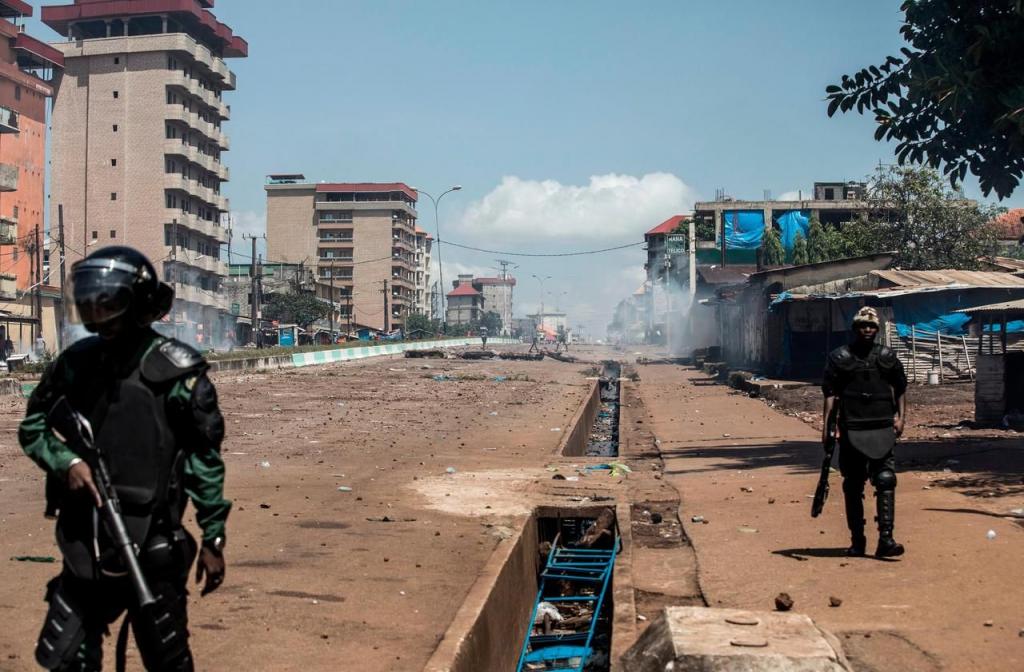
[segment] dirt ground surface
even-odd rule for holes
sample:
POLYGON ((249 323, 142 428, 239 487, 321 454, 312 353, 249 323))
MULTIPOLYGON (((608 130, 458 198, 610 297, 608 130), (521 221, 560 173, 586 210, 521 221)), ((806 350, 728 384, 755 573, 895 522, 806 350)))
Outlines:
MULTIPOLYGON (((681 492, 680 518, 698 556, 700 588, 711 606, 771 610, 776 594, 787 591, 795 600, 795 608, 839 635, 851 661, 859 671, 1024 670, 1024 563, 1024 529, 1006 514, 1024 505, 1024 447, 1015 432, 976 437, 935 427, 945 410, 924 411, 912 404, 909 413, 915 423, 897 449, 899 477, 895 536, 907 546, 907 555, 895 560, 849 559, 842 555, 848 540, 838 473, 833 474, 832 495, 821 518, 811 520, 809 511, 821 458, 820 429, 681 366, 638 366, 642 382, 638 388, 649 413, 665 465, 665 478, 681 492), (840 607, 830 607, 830 596, 843 600, 840 607)), ((809 389, 804 408, 790 401, 790 414, 820 412, 820 390, 809 389)), ((966 415, 956 395, 948 395, 954 412, 943 423, 954 426, 966 415)), ((869 485, 866 511, 870 520, 874 504, 869 485)))
MULTIPOLYGON (((579 365, 553 362, 385 359, 271 372, 214 375, 229 431, 223 448, 227 469, 227 496, 235 502, 228 526, 227 581, 221 589, 205 598, 191 595, 190 618, 198 670, 421 670, 495 546, 529 510, 522 500, 525 487, 551 475, 544 469, 589 387, 579 365)), ((25 408, 22 399, 0 400, 0 619, 0 671, 34 671, 33 646, 44 615, 43 588, 60 565, 11 561, 12 556, 57 556, 51 523, 43 518, 43 474, 20 452, 15 431, 25 408)))

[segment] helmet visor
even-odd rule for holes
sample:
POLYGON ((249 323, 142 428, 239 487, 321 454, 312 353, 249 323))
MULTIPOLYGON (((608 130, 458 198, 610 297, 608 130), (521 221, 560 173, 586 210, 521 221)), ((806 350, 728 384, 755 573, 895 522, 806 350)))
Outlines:
POLYGON ((67 291, 70 322, 81 324, 91 331, 108 322, 124 314, 129 310, 132 299, 132 284, 135 279, 134 267, 111 260, 90 260, 86 259, 74 266, 67 291))

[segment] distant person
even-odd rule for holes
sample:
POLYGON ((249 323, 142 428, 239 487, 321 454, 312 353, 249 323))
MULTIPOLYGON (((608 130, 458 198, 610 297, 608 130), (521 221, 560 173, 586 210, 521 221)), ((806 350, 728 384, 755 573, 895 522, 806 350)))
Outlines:
POLYGON ((488 336, 488 328, 485 326, 481 326, 479 331, 479 335, 481 339, 482 343, 482 348, 486 348, 488 336))
POLYGON ((3 346, 4 360, 8 359, 15 351, 13 342, 9 337, 4 340, 3 346))
POLYGON ((46 342, 44 338, 40 335, 35 340, 35 354, 37 358, 42 359, 46 352, 46 342))
POLYGON ((829 420, 834 411, 838 411, 839 465, 842 476, 847 522, 851 536, 851 544, 846 553, 851 556, 863 556, 866 552, 866 544, 863 495, 866 481, 869 477, 875 489, 879 541, 874 555, 879 558, 900 556, 905 548, 894 540, 895 490, 897 483, 894 452, 895 439, 901 435, 905 427, 907 379, 902 364, 892 350, 875 342, 880 328, 880 321, 876 309, 864 307, 857 312, 852 321, 853 337, 851 342, 832 351, 828 356, 822 387, 825 396, 823 442, 827 440, 829 420))

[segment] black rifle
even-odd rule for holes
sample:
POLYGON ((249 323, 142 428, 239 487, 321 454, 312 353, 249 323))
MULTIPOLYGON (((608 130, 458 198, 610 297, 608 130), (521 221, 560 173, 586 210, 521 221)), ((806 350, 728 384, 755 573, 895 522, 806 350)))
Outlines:
POLYGON ((836 449, 836 419, 837 411, 835 407, 826 420, 826 435, 824 445, 824 456, 818 482, 811 507, 811 516, 815 518, 821 514, 830 491, 829 479, 831 464, 836 449))
POLYGON ((99 511, 107 532, 114 544, 131 580, 140 608, 150 608, 156 601, 141 570, 135 545, 129 535, 121 511, 121 506, 102 452, 95 445, 91 425, 82 415, 75 411, 65 397, 61 397, 54 405, 48 415, 49 426, 58 439, 67 445, 91 467, 102 505, 99 511))

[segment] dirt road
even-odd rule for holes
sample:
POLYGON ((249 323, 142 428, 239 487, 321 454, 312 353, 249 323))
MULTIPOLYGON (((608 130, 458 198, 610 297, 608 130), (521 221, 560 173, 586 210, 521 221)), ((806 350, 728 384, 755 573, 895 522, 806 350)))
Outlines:
MULTIPOLYGON (((350 670, 363 672, 421 669, 502 533, 501 520, 512 522, 527 509, 508 505, 526 481, 539 476, 522 465, 541 466, 554 451, 586 388, 581 366, 551 362, 473 362, 387 359, 285 371, 215 376, 229 431, 223 451, 228 469, 227 495, 235 502, 229 525, 227 583, 211 596, 191 599, 193 644, 201 670, 350 670), (489 510, 488 495, 504 489, 504 510, 489 510)), ((57 555, 50 523, 43 519, 42 474, 18 449, 15 430, 24 408, 22 400, 0 400, 0 513, 0 669, 10 672, 35 669, 31 651, 44 614, 43 587, 59 565, 8 561, 14 555, 57 555)))
MULTIPOLYGON (((896 533, 909 552, 899 560, 847 559, 841 554, 848 542, 838 475, 833 475, 833 494, 821 519, 810 519, 809 510, 821 453, 818 432, 809 425, 705 378, 701 373, 674 366, 639 367, 643 382, 638 388, 650 414, 665 462, 665 478, 679 490, 682 502, 680 516, 697 553, 701 587, 711 606, 771 609, 775 594, 787 591, 796 601, 795 609, 808 614, 839 635, 858 670, 1024 670, 1024 563, 1024 528, 998 514, 1024 505, 1020 478, 1024 464, 1024 447, 1018 439, 970 443, 964 440, 901 443, 896 533), (841 607, 828 606, 832 596, 842 599, 841 607), (708 524, 692 523, 692 516, 704 516, 708 524)), ((869 495, 866 507, 872 517, 873 500, 869 495)))

